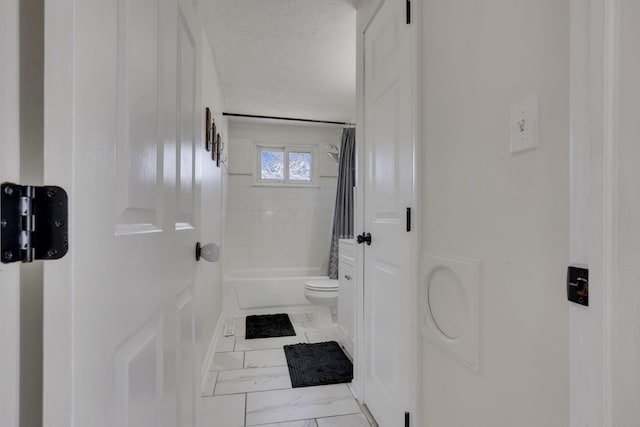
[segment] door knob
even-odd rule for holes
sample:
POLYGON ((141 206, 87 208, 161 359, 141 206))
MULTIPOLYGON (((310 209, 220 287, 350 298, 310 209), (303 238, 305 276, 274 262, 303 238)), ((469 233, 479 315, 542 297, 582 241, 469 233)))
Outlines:
POLYGON ((211 243, 203 245, 199 242, 197 242, 195 252, 196 259, 198 262, 201 258, 209 262, 214 262, 218 261, 220 248, 217 244, 211 243))
POLYGON ((356 240, 358 244, 361 244, 366 242, 367 245, 371 245, 372 239, 372 237, 370 233, 364 233, 362 234, 357 236, 356 240))

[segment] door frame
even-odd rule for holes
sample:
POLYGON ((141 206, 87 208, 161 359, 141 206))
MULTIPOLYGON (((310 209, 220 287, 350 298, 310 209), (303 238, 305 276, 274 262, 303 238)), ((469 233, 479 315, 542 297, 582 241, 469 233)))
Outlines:
MULTIPOLYGON (((73 49, 74 33, 74 0, 63 0, 55 2, 44 2, 45 37, 44 110, 44 182, 52 182, 63 188, 70 194, 74 194, 73 183, 73 168, 68 167, 66 160, 70 158, 74 140, 72 121, 74 105, 73 99, 74 89, 73 79, 74 73, 73 49), (56 141, 66 141, 63 151, 56 141), (60 99, 65 99, 66 103, 61 103, 60 99)), ((72 409, 69 404, 72 393, 73 369, 71 350, 73 341, 72 318, 72 300, 71 296, 73 245, 66 256, 58 261, 44 264, 43 345, 43 426, 72 426, 72 409), (50 337, 59 337, 64 334, 64 342, 55 341, 50 337)), ((69 235, 75 233, 74 226, 73 209, 69 209, 69 235)), ((75 203, 71 197, 69 203, 75 203)))
MULTIPOLYGON (((411 74, 412 100, 413 165, 414 170, 412 195, 413 201, 412 216, 410 292, 417 304, 410 306, 412 320, 411 329, 412 342, 409 351, 411 355, 411 371, 417 373, 413 377, 410 385, 412 398, 407 404, 411 413, 411 427, 420 427, 419 398, 419 335, 417 327, 418 299, 419 258, 422 242, 422 173, 419 167, 422 159, 422 130, 418 119, 421 115, 422 105, 422 87, 420 79, 422 68, 421 13, 421 0, 411 0, 411 51, 412 59, 411 74)), ((363 136, 365 132, 365 103, 364 98, 365 90, 364 71, 365 61, 364 52, 365 32, 384 2, 393 0, 375 0, 368 2, 360 2, 357 7, 356 42, 356 179, 354 229, 355 235, 363 232, 365 223, 364 200, 366 196, 365 179, 365 150, 366 142, 363 136)), ((364 374, 367 360, 363 351, 365 344, 364 319, 364 245, 356 245, 356 265, 359 266, 356 276, 356 312, 355 359, 353 390, 358 400, 366 406, 366 397, 364 389, 364 374)))
MULTIPOLYGON (((570 332, 570 427, 595 426, 610 427, 636 416, 638 411, 620 398, 625 395, 632 400, 640 393, 637 383, 631 391, 625 378, 637 378, 640 370, 635 364, 621 362, 615 357, 629 332, 637 334, 638 314, 634 312, 635 297, 624 293, 629 288, 622 278, 630 276, 621 263, 631 250, 637 251, 637 247, 621 247, 627 251, 618 252, 623 235, 636 232, 638 226, 619 218, 627 206, 637 210, 631 199, 626 205, 620 199, 622 189, 619 183, 620 175, 630 173, 618 151, 631 143, 618 136, 618 122, 625 112, 619 110, 621 85, 619 60, 625 53, 620 50, 620 36, 622 29, 620 7, 624 0, 570 0, 570 53, 571 114, 570 123, 570 263, 587 265, 589 269, 590 293, 589 308, 570 304, 569 314, 570 332), (628 321, 631 314, 636 322, 628 321)), ((635 177, 640 177, 640 173, 634 170, 635 177)))
MULTIPOLYGON (((19 0, 9 0, 0 3, 0 52, 3 56, 4 65, 0 69, 0 128, 4 148, 0 161, 0 168, 3 172, 3 178, 10 178, 18 183, 20 171, 20 159, 19 150, 20 139, 19 122, 20 102, 19 67, 20 63, 19 40, 19 0)), ((10 427, 19 427, 20 398, 20 263, 0 264, 0 341, 4 347, 0 354, 0 411, 0 425, 10 427)))

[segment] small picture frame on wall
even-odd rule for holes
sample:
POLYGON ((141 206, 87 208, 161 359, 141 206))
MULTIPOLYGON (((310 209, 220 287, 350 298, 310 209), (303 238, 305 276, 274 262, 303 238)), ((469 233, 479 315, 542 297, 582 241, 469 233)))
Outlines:
POLYGON ((216 161, 217 156, 216 149, 216 140, 217 128, 215 122, 216 121, 213 121, 210 133, 211 135, 211 156, 213 161, 216 161))
POLYGON ((221 141, 221 137, 219 133, 217 133, 216 138, 215 144, 216 158, 216 166, 219 167, 220 167, 220 159, 221 141))
POLYGON ((211 151, 212 147, 212 131, 211 133, 212 119, 211 111, 208 106, 207 108, 206 106, 205 117, 205 147, 206 151, 211 151))

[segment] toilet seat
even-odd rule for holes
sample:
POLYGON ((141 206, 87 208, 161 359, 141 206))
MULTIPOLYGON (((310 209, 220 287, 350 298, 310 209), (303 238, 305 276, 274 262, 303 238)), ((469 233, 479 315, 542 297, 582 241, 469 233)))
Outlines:
POLYGON ((338 281, 336 280, 324 279, 326 280, 311 280, 306 282, 305 287, 306 289, 315 291, 324 292, 334 292, 338 290, 338 281))

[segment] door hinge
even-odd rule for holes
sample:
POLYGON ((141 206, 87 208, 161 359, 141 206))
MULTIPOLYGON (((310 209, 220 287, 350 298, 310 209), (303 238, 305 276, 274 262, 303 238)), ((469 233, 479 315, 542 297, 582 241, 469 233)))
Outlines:
POLYGON ((68 252, 68 195, 62 188, 55 186, 23 186, 11 183, 3 183, 0 187, 0 259, 2 263, 23 262, 31 262, 38 259, 49 260, 62 258, 68 252))
POLYGON ((409 412, 405 412, 405 427, 410 427, 410 414, 409 412))
POLYGON ((411 24, 411 0, 406 0, 406 22, 407 24, 411 24))
POLYGON ((409 232, 411 231, 411 209, 412 208, 408 207, 406 209, 406 231, 409 232))

